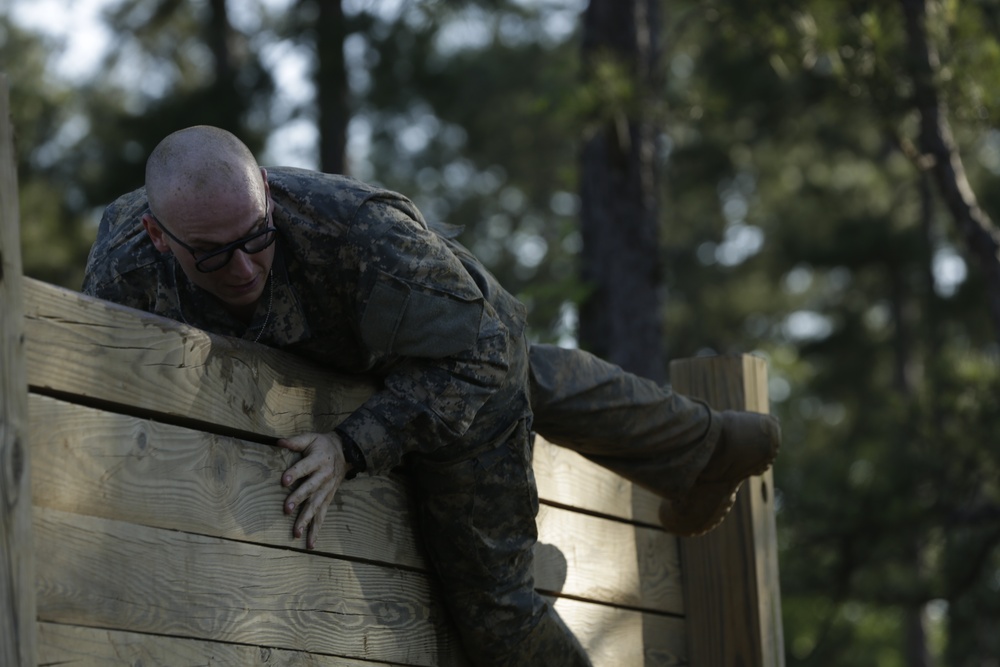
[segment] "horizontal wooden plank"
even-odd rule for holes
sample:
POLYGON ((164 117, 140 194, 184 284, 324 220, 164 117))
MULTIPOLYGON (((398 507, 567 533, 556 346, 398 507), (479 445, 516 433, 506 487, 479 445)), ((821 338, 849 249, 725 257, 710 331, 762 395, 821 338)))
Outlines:
POLYGON ((279 649, 196 640, 43 622, 38 624, 38 665, 58 665, 62 667, 134 667, 142 665, 209 665, 251 667, 389 667, 399 663, 371 662, 279 649))
POLYGON ((366 400, 374 385, 357 377, 338 376, 295 357, 257 345, 207 333, 177 322, 123 307, 34 280, 25 279, 25 326, 28 385, 44 392, 67 393, 140 411, 222 426, 238 432, 279 438, 307 431, 329 431, 366 400))
MULTIPOLYGON (((432 599, 431 586, 422 574, 385 567, 124 523, 36 507, 34 511, 38 551, 38 611, 41 622, 97 627, 104 629, 416 665, 462 665, 461 653, 443 610, 432 599)), ((553 600, 556 608, 591 653, 596 665, 683 664, 682 619, 563 598, 553 600)))
MULTIPOLYGON (((304 542, 291 538, 291 518, 280 512, 285 493, 278 481, 280 473, 294 460, 294 454, 278 448, 71 404, 45 396, 30 396, 30 442, 34 455, 45 464, 35 466, 32 484, 35 505, 139 524, 283 547, 302 547, 304 542)), ((623 606, 680 614, 683 608, 676 539, 665 532, 543 505, 539 515, 540 541, 536 563, 536 584, 543 590, 623 606)), ((361 476, 343 486, 321 532, 316 552, 413 568, 426 568, 416 536, 405 482, 397 478, 361 476)))
POLYGON ((538 517, 540 543, 536 547, 536 584, 539 589, 624 606, 683 615, 684 607, 677 539, 661 530, 641 527, 542 505, 538 517))
POLYGON ((404 570, 124 523, 36 507, 34 521, 38 558, 38 620, 61 623, 251 645, 415 665, 455 665, 464 663, 455 637, 425 575, 404 570))
POLYGON ((649 613, 643 613, 565 598, 549 599, 561 617, 582 643, 595 667, 671 667, 688 665, 685 637, 685 621, 679 618, 649 613))
MULTIPOLYGON (((29 399, 31 448, 44 464, 37 467, 31 483, 35 505, 122 521, 277 546, 305 548, 305 540, 292 537, 292 518, 281 511, 287 492, 280 484, 280 475, 298 456, 280 448, 80 406, 33 394, 29 399)), ((408 567, 425 568, 425 561, 413 533, 408 490, 399 478, 361 476, 343 486, 320 533, 316 551, 408 567)))
POLYGON ((661 499, 653 493, 634 485, 615 473, 594 463, 577 453, 550 443, 541 437, 536 437, 535 441, 533 466, 540 496, 550 502, 606 516, 659 527, 658 513, 661 499))
MULTIPOLYGON (((37 624, 39 664, 66 667, 133 667, 137 665, 238 665, 244 667, 387 667, 401 664, 376 661, 366 661, 257 646, 234 644, 42 622, 37 624)), ((687 665, 683 634, 683 622, 678 619, 634 612, 567 599, 550 600, 568 625, 582 641, 596 667, 681 667, 687 665)))

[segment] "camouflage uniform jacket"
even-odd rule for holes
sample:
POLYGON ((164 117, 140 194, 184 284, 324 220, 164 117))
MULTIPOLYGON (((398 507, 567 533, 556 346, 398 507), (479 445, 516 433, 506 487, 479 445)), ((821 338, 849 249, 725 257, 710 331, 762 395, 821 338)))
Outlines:
POLYGON ((343 177, 290 168, 268 169, 274 225, 279 231, 272 275, 249 326, 232 317, 213 296, 189 282, 171 255, 157 252, 140 222, 148 207, 143 188, 122 196, 106 209, 87 264, 84 293, 184 322, 214 333, 251 339, 292 352, 340 372, 376 375, 382 387, 337 429, 362 450, 369 473, 383 473, 399 463, 405 453, 420 452, 440 461, 466 458, 502 439, 517 421, 530 415, 525 379, 524 307, 505 291, 471 254, 442 230, 430 228, 414 205, 402 196, 343 177))

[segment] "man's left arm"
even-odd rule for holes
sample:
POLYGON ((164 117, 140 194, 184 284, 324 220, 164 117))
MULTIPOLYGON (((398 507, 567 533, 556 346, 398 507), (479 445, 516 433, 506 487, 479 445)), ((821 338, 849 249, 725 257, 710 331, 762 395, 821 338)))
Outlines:
MULTIPOLYGON (((311 541, 321 523, 328 503, 344 478, 343 449, 345 442, 360 450, 366 470, 374 475, 390 471, 411 451, 429 452, 465 437, 482 406, 503 386, 509 369, 510 333, 459 260, 438 236, 426 228, 412 204, 403 199, 371 202, 362 208, 353 226, 345 262, 357 261, 359 272, 355 320, 344 324, 355 326, 365 346, 379 358, 391 360, 392 368, 384 378, 382 387, 328 436, 340 464, 327 460, 314 470, 298 489, 309 486, 306 492, 285 500, 302 508, 296 526, 297 535, 308 527, 311 541)), ((319 438, 314 433, 303 438, 319 438)))
POLYGON ((463 438, 485 403, 504 385, 510 366, 510 332, 462 263, 439 236, 428 229, 413 205, 403 198, 373 201, 362 209, 352 227, 351 245, 361 256, 355 324, 364 346, 379 358, 392 360, 393 368, 384 378, 383 387, 337 428, 361 449, 370 472, 382 473, 399 464, 404 454, 411 452, 427 453, 463 438))

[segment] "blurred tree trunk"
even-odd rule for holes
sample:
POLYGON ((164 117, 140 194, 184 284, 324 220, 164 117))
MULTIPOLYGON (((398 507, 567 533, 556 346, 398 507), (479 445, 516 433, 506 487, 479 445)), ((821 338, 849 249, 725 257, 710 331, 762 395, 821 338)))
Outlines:
POLYGON ((585 83, 593 97, 602 100, 584 138, 581 160, 582 279, 592 292, 582 307, 580 333, 582 346, 625 369, 661 382, 665 376, 660 295, 661 263, 659 252, 657 177, 655 166, 657 132, 648 98, 661 80, 660 3, 654 0, 591 0, 584 16, 582 55, 585 83))
POLYGON ((235 69, 232 62, 229 45, 230 33, 231 28, 229 23, 226 0, 211 0, 210 5, 211 9, 206 40, 213 55, 216 85, 233 87, 234 73, 235 69))
POLYGON ((347 33, 341 0, 319 0, 314 3, 317 10, 316 31, 316 47, 317 59, 315 81, 318 113, 317 124, 319 132, 320 169, 325 172, 347 174, 346 147, 347 125, 350 119, 346 65, 344 54, 344 43, 347 33))
POLYGON ((914 100, 921 117, 920 134, 920 151, 930 157, 930 167, 939 189, 965 243, 967 253, 978 265, 984 277, 989 312, 994 328, 995 337, 1000 341, 1000 233, 988 215, 980 206, 966 176, 964 165, 956 147, 947 114, 934 82, 939 66, 937 52, 926 31, 926 0, 901 0, 906 22, 909 53, 909 64, 914 82, 914 100))
MULTIPOLYGON (((891 289, 891 311, 894 324, 893 365, 893 388, 898 394, 901 403, 914 413, 919 409, 917 397, 918 373, 917 368, 922 368, 915 356, 917 331, 914 325, 913 305, 907 279, 905 266, 895 258, 888 267, 891 289)), ((930 667, 930 654, 928 649, 925 605, 915 601, 904 605, 904 644, 902 653, 905 657, 907 667, 930 667)), ((915 426, 918 422, 918 415, 914 414, 898 432, 896 444, 900 460, 905 460, 911 447, 918 439, 915 426)), ((911 565, 915 574, 915 580, 922 581, 925 576, 925 548, 921 539, 913 538, 911 545, 911 565)), ((909 482, 904 488, 910 488, 909 482)))
POLYGON ((235 84, 237 67, 234 62, 231 45, 232 29, 228 16, 226 0, 210 0, 211 10, 206 28, 207 32, 205 40, 213 55, 214 80, 212 84, 213 96, 220 108, 218 108, 219 116, 215 122, 220 126, 235 132, 241 129, 242 101, 235 84))

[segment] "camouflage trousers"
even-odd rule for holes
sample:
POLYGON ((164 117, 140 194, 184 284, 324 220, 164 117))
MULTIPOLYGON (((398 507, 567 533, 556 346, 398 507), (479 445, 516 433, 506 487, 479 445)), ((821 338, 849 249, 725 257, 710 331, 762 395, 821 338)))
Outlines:
POLYGON ((438 571, 448 605, 470 659, 475 665, 569 667, 591 665, 585 650, 554 611, 534 590, 533 565, 538 497, 531 465, 532 428, 552 442, 572 449, 640 485, 664 496, 690 487, 712 453, 721 428, 706 407, 581 351, 547 346, 531 346, 524 390, 529 391, 534 419, 517 421, 494 445, 469 458, 453 461, 432 461, 421 458, 410 461, 420 507, 421 527, 431 562, 438 571))

